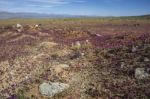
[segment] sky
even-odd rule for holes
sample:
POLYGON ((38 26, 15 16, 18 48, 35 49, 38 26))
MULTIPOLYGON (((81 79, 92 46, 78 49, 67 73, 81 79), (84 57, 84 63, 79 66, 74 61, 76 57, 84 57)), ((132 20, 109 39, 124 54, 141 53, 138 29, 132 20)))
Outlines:
POLYGON ((126 16, 141 15, 150 14, 150 0, 0 0, 0 11, 15 12, 33 12, 37 13, 56 14, 61 14, 78 15, 87 15, 106 16, 126 16))

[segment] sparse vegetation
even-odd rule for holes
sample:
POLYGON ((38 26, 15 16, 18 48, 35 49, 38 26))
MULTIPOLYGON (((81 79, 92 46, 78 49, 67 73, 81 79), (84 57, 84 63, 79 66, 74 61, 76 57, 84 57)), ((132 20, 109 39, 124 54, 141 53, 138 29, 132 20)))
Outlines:
POLYGON ((117 18, 98 18, 56 19, 18 19, 0 20, 0 82, 0 98, 17 99, 48 99, 50 98, 39 93, 39 85, 44 82, 57 82, 66 83, 70 85, 70 87, 62 93, 57 94, 51 99, 121 99, 149 99, 150 97, 149 83, 150 69, 149 67, 150 63, 150 35, 149 30, 150 22, 148 18, 134 17, 127 17, 117 18), (17 31, 16 23, 21 23, 23 29, 21 31, 17 31), (36 24, 40 24, 39 26, 35 28, 36 24))

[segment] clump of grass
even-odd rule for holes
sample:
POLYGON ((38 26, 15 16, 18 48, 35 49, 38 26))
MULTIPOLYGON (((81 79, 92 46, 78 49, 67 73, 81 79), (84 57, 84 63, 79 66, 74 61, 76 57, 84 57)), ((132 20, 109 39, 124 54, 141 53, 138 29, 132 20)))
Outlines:
POLYGON ((72 43, 71 49, 77 51, 75 50, 80 50, 81 48, 81 44, 78 40, 77 42, 74 43, 76 44, 72 43))
POLYGON ((23 89, 19 89, 16 94, 17 99, 31 99, 29 97, 25 96, 25 91, 23 89))

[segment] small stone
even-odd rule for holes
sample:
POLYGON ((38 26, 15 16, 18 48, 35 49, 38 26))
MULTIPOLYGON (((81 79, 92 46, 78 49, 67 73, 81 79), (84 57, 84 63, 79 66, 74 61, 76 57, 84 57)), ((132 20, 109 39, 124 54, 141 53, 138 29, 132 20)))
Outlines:
POLYGON ((145 79, 149 77, 149 75, 145 70, 145 68, 136 68, 135 73, 135 78, 138 79, 145 79))
POLYGON ((16 24, 17 29, 18 28, 21 28, 23 26, 20 24, 16 24))
POLYGON ((68 68, 70 66, 66 64, 60 64, 56 66, 63 68, 68 68))
POLYGON ((132 50, 132 52, 136 52, 137 50, 137 45, 135 48, 133 45, 132 50))
POLYGON ((96 35, 96 36, 101 37, 103 35, 97 34, 96 35))
POLYGON ((30 76, 25 76, 25 79, 28 79, 29 77, 30 76))
POLYGON ((125 64, 124 62, 121 62, 121 68, 124 68, 125 64))
POLYGON ((22 29, 17 29, 18 32, 22 32, 22 29))
POLYGON ((144 62, 149 62, 150 61, 146 56, 144 59, 144 62))
POLYGON ((69 88, 69 85, 64 83, 57 82, 53 83, 54 82, 51 82, 47 83, 43 83, 39 86, 39 90, 42 95, 47 95, 45 96, 53 97, 55 95, 60 93, 69 88))
POLYGON ((39 28, 39 24, 37 24, 33 27, 38 28, 39 28))
POLYGON ((14 75, 14 72, 11 71, 10 74, 13 75, 14 75))
POLYGON ((59 44, 52 42, 42 42, 41 44, 40 42, 39 48, 42 48, 49 49, 59 44))
POLYGON ((81 53, 82 56, 86 55, 84 54, 86 53, 81 53))
POLYGON ((87 43, 89 43, 89 40, 84 41, 87 43))
POLYGON ((81 47, 81 43, 78 41, 76 41, 74 46, 76 49, 80 49, 81 47))

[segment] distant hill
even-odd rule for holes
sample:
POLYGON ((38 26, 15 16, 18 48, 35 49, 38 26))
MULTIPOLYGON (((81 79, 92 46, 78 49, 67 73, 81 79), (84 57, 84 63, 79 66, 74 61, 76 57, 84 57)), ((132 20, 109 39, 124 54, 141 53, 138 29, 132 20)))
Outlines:
MULTIPOLYGON (((95 17, 99 17, 101 16, 88 16, 84 15, 86 16, 80 15, 67 15, 63 14, 65 15, 61 14, 63 15, 57 14, 48 14, 34 13, 22 13, 24 12, 16 13, 10 12, 0 11, 0 19, 11 19, 15 18, 13 19, 20 18, 84 18, 95 17)), ((130 16, 120 17, 123 18, 141 18, 144 19, 142 18, 146 19, 150 19, 150 15, 144 15, 140 16, 130 16)), ((104 16, 106 17, 103 16, 100 17, 104 18, 113 18, 113 16, 104 16)))
POLYGON ((150 14, 146 15, 136 16, 131 16, 128 18, 136 18, 141 19, 139 18, 146 19, 150 19, 150 14))
POLYGON ((86 17, 88 16, 84 16, 72 15, 64 15, 50 14, 46 14, 32 13, 18 13, 6 12, 0 11, 0 19, 6 19, 19 18, 71 18, 82 17, 86 17))

